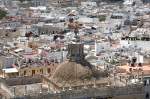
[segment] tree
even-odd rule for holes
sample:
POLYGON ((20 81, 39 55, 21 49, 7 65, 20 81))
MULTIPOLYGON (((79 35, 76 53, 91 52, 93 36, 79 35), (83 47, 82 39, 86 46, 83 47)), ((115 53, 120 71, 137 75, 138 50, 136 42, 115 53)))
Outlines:
POLYGON ((106 20, 106 16, 105 15, 101 15, 100 17, 99 15, 99 19, 100 23, 101 21, 105 21, 106 20))
POLYGON ((32 1, 30 0, 19 0, 21 3, 25 1, 32 1))
POLYGON ((104 1, 108 1, 113 2, 122 1, 124 0, 101 0, 104 1))
POLYGON ((24 2, 26 0, 19 0, 20 2, 24 2))
POLYGON ((0 10, 0 19, 4 19, 2 18, 6 17, 7 12, 1 9, 0 10))

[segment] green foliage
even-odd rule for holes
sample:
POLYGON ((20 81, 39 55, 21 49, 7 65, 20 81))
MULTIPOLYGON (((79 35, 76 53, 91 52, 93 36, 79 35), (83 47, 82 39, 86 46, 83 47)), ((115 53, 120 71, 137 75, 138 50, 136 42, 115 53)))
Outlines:
POLYGON ((0 19, 4 19, 2 18, 6 17, 7 12, 3 10, 0 9, 0 19))
POLYGON ((25 1, 32 1, 30 0, 19 0, 21 3, 25 1))
POLYGON ((26 0, 19 0, 17 1, 23 2, 26 0))
POLYGON ((103 0, 101 1, 110 2, 115 2, 124 1, 122 0, 103 0))
POLYGON ((106 60, 104 61, 110 64, 115 65, 119 62, 115 59, 110 59, 112 60, 106 60))
POLYGON ((99 19, 100 23, 101 21, 105 21, 106 20, 106 16, 102 15, 100 17, 99 15, 99 19))

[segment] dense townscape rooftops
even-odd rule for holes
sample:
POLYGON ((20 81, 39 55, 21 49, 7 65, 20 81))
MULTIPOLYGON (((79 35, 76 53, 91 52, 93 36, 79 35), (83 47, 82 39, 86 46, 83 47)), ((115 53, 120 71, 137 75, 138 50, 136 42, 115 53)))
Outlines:
POLYGON ((145 99, 149 99, 150 91, 150 0, 0 0, 0 99, 75 99, 145 99))

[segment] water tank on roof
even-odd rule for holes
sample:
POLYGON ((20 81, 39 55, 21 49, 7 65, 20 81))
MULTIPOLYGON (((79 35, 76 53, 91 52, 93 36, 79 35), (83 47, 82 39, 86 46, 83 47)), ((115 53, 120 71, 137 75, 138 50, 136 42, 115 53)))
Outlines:
POLYGON ((141 67, 142 67, 142 63, 138 63, 138 66, 141 67))
POLYGON ((137 59, 136 57, 133 57, 132 60, 133 63, 136 63, 137 59))
POLYGON ((132 72, 132 68, 129 68, 129 72, 132 72))
POLYGON ((133 63, 131 63, 131 67, 135 67, 135 64, 133 63))

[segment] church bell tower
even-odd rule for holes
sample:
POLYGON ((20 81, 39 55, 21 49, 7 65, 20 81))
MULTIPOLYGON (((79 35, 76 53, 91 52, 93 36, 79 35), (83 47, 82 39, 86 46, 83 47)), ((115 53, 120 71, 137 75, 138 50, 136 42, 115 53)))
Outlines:
POLYGON ((67 57, 70 61, 74 61, 79 62, 83 60, 84 60, 84 45, 83 44, 79 42, 79 44, 77 41, 76 43, 72 43, 68 45, 68 52, 67 57))

